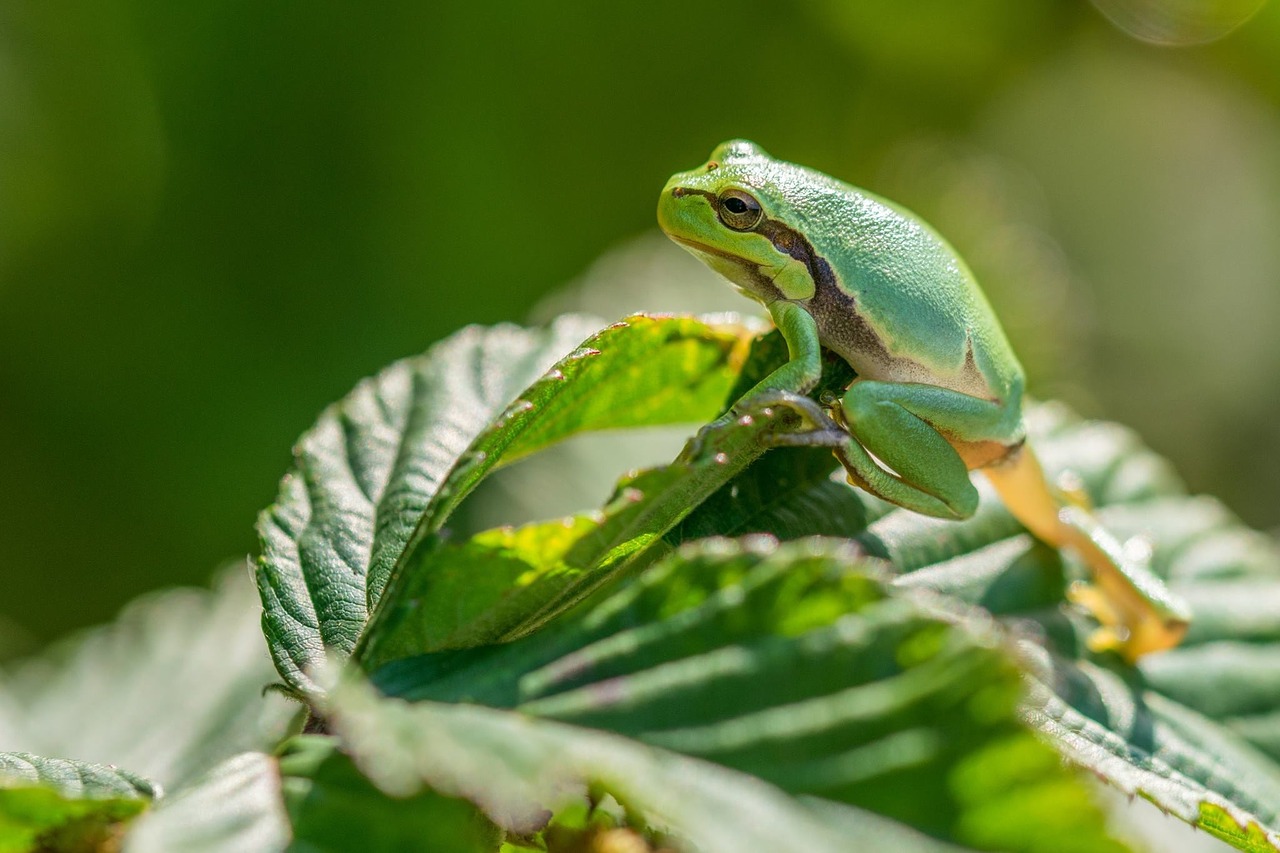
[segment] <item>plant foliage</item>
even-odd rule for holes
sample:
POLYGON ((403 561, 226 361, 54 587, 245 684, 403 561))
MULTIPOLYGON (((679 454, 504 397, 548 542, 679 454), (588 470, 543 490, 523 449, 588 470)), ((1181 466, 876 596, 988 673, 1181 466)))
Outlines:
MULTIPOLYGON (((787 356, 780 338, 736 317, 635 316, 603 329, 587 318, 566 316, 545 330, 469 329, 359 385, 302 437, 276 503, 260 516, 261 552, 255 568, 267 645, 286 692, 302 703, 306 729, 273 754, 267 728, 249 737, 242 680, 231 677, 215 640, 192 645, 191 665, 227 702, 208 722, 241 734, 173 741, 161 770, 178 785, 139 821, 156 788, 126 773, 11 755, 0 791, 0 842, 77 833, 102 849, 122 837, 127 850, 397 850, 415 844, 450 850, 842 850, 855 838, 868 848, 904 850, 1127 850, 1109 831, 1084 770, 1245 850, 1280 850, 1280 550, 1207 498, 1188 497, 1172 469, 1122 427, 1081 421, 1054 404, 1029 411, 1031 437, 1050 471, 1075 471, 1112 530, 1151 550, 1151 568, 1191 602, 1197 618, 1183 646, 1132 665, 1088 650, 1089 617, 1065 605, 1065 585, 1082 577, 1080 565, 1031 539, 985 489, 979 513, 963 523, 927 519, 871 498, 844 483, 830 454, 815 448, 770 449, 777 435, 804 427, 784 410, 746 409, 716 418, 787 356), (581 434, 708 421, 669 464, 621 474, 608 501, 571 515, 470 532, 454 523, 479 484, 504 466, 581 434)), ((240 642, 241 629, 216 617, 231 587, 183 621, 140 616, 165 646, 204 637, 240 642)), ((849 368, 830 358, 816 396, 849 383, 849 368)), ((142 653, 90 658, 87 641, 60 661, 103 661, 109 672, 142 653)), ((0 705, 0 734, 38 730, 2 724, 25 710, 14 690, 0 705)), ((66 678, 43 677, 48 696, 94 695, 66 678)))

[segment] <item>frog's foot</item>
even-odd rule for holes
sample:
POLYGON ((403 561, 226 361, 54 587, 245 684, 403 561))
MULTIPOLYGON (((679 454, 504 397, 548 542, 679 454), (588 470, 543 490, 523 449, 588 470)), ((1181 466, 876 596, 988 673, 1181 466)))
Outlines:
POLYGON ((800 432, 784 432, 772 433, 765 437, 764 442, 768 447, 821 447, 828 448, 838 451, 851 441, 849 434, 835 426, 825 429, 808 430, 800 432))
MULTIPOLYGON (((1135 664, 1145 655, 1170 649, 1178 645, 1188 630, 1190 617, 1189 611, 1175 610, 1168 612, 1126 609, 1123 600, 1104 590, 1105 581, 1097 584, 1074 583, 1068 588, 1067 596, 1070 601, 1088 611, 1101 625, 1086 638, 1086 646, 1094 653, 1114 652, 1131 664, 1135 664)), ((1185 608, 1185 604, 1179 600, 1170 598, 1170 604, 1185 608)))
POLYGON ((1095 653, 1112 652, 1123 653, 1131 636, 1129 629, 1123 623, 1123 618, 1107 595, 1095 586, 1079 581, 1068 586, 1066 594, 1068 600, 1088 612, 1101 624, 1086 637, 1085 644, 1090 651, 1095 653))
POLYGON ((830 391, 823 391, 818 400, 819 404, 830 418, 843 430, 851 433, 850 426, 846 419, 840 396, 830 391))
POLYGON ((830 421, 830 417, 822 406, 807 396, 783 390, 768 390, 751 396, 734 407, 734 411, 743 415, 755 415, 764 413, 768 410, 788 410, 795 413, 815 428, 824 428, 830 421))
POLYGON ((764 436, 764 443, 769 446, 809 446, 838 447, 851 438, 820 404, 805 396, 783 391, 767 391, 750 398, 734 409, 744 416, 755 417, 773 417, 784 411, 800 422, 780 424, 764 436))
POLYGON ((720 430, 746 418, 772 417, 781 411, 793 414, 800 422, 798 426, 780 427, 763 435, 763 443, 767 446, 824 446, 833 447, 849 438, 830 417, 825 409, 809 397, 781 390, 767 390, 742 400, 714 421, 704 425, 687 443, 677 459, 688 461, 698 456, 712 436, 720 430))

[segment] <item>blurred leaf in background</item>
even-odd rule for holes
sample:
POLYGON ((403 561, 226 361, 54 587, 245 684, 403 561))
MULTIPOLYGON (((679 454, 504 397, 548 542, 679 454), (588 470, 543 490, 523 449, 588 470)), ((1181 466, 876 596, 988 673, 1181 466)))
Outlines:
MULTIPOLYGON (((1032 376, 1032 391, 1132 425, 1186 474, 1193 490, 1217 493, 1253 525, 1280 524, 1280 394, 1276 389, 1280 279, 1280 3, 1215 3, 1227 19, 1195 18, 1203 2, 927 1, 907 15, 893 1, 616 5, 519 1, 495 7, 458 3, 353 10, 344 5, 174 4, 137 0, 45 4, 22 0, 0 9, 0 559, 6 571, 0 655, 106 617, 132 596, 153 586, 202 581, 219 560, 251 550, 254 511, 270 501, 292 439, 355 380, 467 323, 518 319, 618 240, 652 229, 655 194, 668 174, 696 163, 723 137, 751 137, 779 156, 813 165, 915 208, 954 241, 982 278, 1032 376), (1175 25, 1130 12, 1171 9, 1175 25)), ((675 310, 662 293, 635 292, 627 309, 675 310)))

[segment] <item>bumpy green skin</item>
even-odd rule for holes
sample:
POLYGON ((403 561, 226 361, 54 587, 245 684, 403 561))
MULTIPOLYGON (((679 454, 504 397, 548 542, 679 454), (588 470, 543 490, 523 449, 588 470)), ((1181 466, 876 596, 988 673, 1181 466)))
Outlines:
POLYGON ((830 446, 848 471, 850 482, 900 506, 937 517, 964 518, 975 512, 979 498, 968 471, 982 467, 1010 511, 1036 535, 1055 546, 1074 548, 1085 558, 1099 586, 1089 605, 1104 627, 1094 639, 1097 648, 1115 648, 1131 659, 1178 644, 1190 619, 1189 609, 1143 566, 1124 559, 1122 546, 1083 509, 1075 507, 1047 483, 1031 448, 1023 449, 1023 371, 981 289, 957 253, 933 230, 910 212, 816 171, 774 159, 750 142, 738 140, 721 144, 702 167, 674 175, 661 192, 657 218, 667 234, 766 307, 789 345, 790 360, 741 399, 735 411, 782 404, 812 423, 814 430, 777 436, 779 443, 830 446), (820 379, 822 346, 845 358, 859 375, 830 413, 804 396, 820 379))
MULTIPOLYGON (((1024 384, 1023 371, 981 289, 954 250, 924 222, 893 204, 815 171, 772 158, 753 143, 738 140, 717 147, 706 165, 674 176, 663 190, 658 209, 659 222, 669 235, 768 308, 800 360, 816 358, 818 342, 845 358, 860 376, 843 400, 843 420, 858 440, 845 461, 854 482, 894 502, 928 514, 956 518, 971 515, 978 499, 966 471, 1000 459, 1024 440, 1021 406, 1024 384), (761 208, 759 222, 746 231, 726 226, 724 200, 733 193, 747 193, 761 208), (864 453, 869 450, 902 476, 890 477, 864 453)), ((803 393, 812 377, 796 366, 769 387, 803 393)))
POLYGON ((665 231, 765 305, 784 297, 805 304, 818 321, 823 344, 847 359, 863 378, 922 382, 1000 401, 1016 411, 1023 387, 1023 371, 981 289, 953 248, 919 218, 887 201, 811 169, 776 160, 750 142, 732 141, 715 148, 707 165, 673 176, 662 193, 658 218, 665 231), (752 232, 732 232, 719 221, 711 199, 736 186, 752 194, 762 205, 766 224, 752 232), (808 242, 817 256, 806 265, 803 246, 784 251, 769 238, 770 223, 779 224, 808 242), (814 291, 807 300, 792 287, 789 294, 772 282, 784 268, 814 291), (824 282, 823 261, 831 267, 832 279, 824 282))

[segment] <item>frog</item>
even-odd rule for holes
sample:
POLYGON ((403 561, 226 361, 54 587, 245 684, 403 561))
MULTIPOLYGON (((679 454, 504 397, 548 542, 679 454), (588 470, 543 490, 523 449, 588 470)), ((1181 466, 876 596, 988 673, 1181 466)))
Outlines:
POLYGON ((980 497, 971 472, 985 477, 1009 513, 1035 537, 1055 549, 1073 551, 1086 566, 1088 581, 1071 583, 1067 598, 1091 613, 1098 624, 1086 640, 1093 652, 1115 652, 1129 663, 1179 645, 1191 621, 1191 608, 1098 520, 1081 488, 1048 478, 1028 438, 1024 413, 1025 373, 974 274, 951 245, 924 220, 904 207, 810 168, 777 159, 752 142, 736 138, 716 147, 702 166, 673 175, 661 191, 657 214, 664 233, 725 278, 743 295, 763 306, 786 342, 788 360, 740 397, 720 421, 785 409, 801 417, 803 429, 777 432, 771 444, 829 447, 844 468, 849 483, 895 505, 933 517, 962 521, 976 513, 980 497), (841 394, 816 401, 808 396, 820 381, 824 348, 849 364, 856 376, 841 394))

